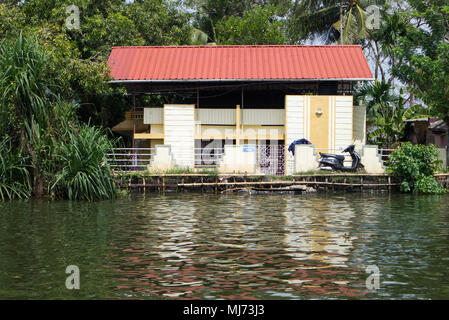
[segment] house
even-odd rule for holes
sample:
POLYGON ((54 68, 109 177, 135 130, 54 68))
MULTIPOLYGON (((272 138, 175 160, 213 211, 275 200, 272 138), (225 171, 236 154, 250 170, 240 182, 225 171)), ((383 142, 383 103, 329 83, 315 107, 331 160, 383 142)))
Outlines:
POLYGON ((404 121, 408 123, 407 128, 407 139, 411 142, 417 144, 433 144, 440 148, 445 148, 448 143, 447 132, 448 128, 444 121, 436 118, 430 117, 423 118, 408 120, 404 121))
POLYGON ((414 119, 404 121, 407 122, 406 131, 407 132, 406 139, 411 142, 415 144, 424 144, 426 145, 431 144, 435 145, 438 149, 440 154, 439 158, 442 162, 443 167, 447 167, 447 162, 448 156, 447 152, 448 140, 448 126, 444 121, 434 117, 426 117, 422 118, 414 119))
POLYGON ((124 85, 128 93, 134 97, 134 104, 126 116, 126 120, 114 127, 113 131, 131 135, 134 147, 154 149, 159 145, 170 146, 170 153, 175 164, 182 167, 199 167, 207 165, 217 165, 214 156, 226 157, 225 151, 237 146, 244 152, 256 151, 258 170, 267 173, 283 174, 289 171, 287 164, 290 155, 286 150, 292 141, 302 138, 310 140, 318 151, 331 152, 342 149, 354 142, 365 144, 365 107, 353 105, 353 86, 358 81, 374 80, 360 45, 310 46, 288 45, 259 45, 255 46, 187 46, 113 47, 108 62, 113 79, 112 84, 124 85), (160 95, 168 102, 163 105, 136 105, 136 96, 160 95), (212 161, 204 160, 204 153, 211 155, 212 161), (269 165, 271 172, 263 168, 268 162, 277 166, 269 165))

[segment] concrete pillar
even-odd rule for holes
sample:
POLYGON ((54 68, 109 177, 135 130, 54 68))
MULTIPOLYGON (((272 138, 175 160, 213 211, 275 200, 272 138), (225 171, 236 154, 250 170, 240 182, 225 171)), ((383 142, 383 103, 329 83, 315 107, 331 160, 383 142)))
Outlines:
POLYGON ((218 167, 219 172, 224 173, 246 173, 251 174, 256 173, 257 167, 257 149, 256 145, 224 145, 224 153, 222 158, 218 167))
POLYGON ((171 149, 170 145, 156 145, 155 148, 155 153, 148 167, 149 172, 150 171, 154 171, 161 172, 169 170, 174 168, 175 167, 175 163, 173 159, 173 157, 171 153, 171 149))
POLYGON ((364 145, 362 146, 361 157, 361 162, 364 166, 367 173, 380 174, 385 173, 385 169, 382 163, 382 161, 381 157, 378 153, 378 146, 376 145, 364 145))
POLYGON ((240 145, 241 127, 241 114, 240 105, 236 105, 236 145, 240 145))
POLYGON ((308 172, 306 171, 316 170, 318 166, 317 158, 315 154, 315 146, 308 144, 296 144, 295 147, 294 163, 295 173, 308 172))

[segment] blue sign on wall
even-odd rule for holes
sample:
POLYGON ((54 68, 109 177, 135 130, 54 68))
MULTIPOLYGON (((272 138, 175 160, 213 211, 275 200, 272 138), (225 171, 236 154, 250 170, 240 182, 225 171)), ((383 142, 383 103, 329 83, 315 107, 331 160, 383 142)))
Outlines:
POLYGON ((256 146, 252 145, 243 145, 243 152, 255 152, 256 150, 256 146))

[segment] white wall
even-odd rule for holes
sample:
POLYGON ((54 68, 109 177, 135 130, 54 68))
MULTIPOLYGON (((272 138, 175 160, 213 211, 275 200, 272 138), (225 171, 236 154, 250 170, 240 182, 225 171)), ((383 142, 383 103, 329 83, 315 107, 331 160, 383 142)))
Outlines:
POLYGON ((165 121, 164 128, 164 145, 171 145, 171 152, 177 166, 182 167, 188 167, 193 168, 194 164, 194 105, 168 105, 164 105, 164 117, 165 121))
POLYGON ((336 96, 335 99, 335 143, 334 148, 338 150, 346 148, 349 145, 353 143, 353 123, 352 125, 353 117, 353 96, 336 96))
MULTIPOLYGON (((304 96, 286 95, 285 100, 285 144, 287 148, 294 141, 303 137, 305 137, 304 132, 304 96)), ((293 156, 291 152, 287 152, 286 157, 286 174, 292 174, 294 170, 293 163, 293 156)))
POLYGON ((362 145, 366 143, 366 107, 364 106, 354 106, 353 113, 353 140, 356 145, 362 145))
POLYGON ((144 108, 144 114, 143 123, 146 124, 162 124, 163 122, 163 108, 144 108))

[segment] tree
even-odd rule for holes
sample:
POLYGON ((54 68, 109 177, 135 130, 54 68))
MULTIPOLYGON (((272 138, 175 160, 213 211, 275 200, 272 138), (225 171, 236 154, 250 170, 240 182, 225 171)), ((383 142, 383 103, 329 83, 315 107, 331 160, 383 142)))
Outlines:
POLYGON ((406 34, 399 38, 394 52, 398 60, 392 71, 400 80, 409 85, 409 90, 412 92, 426 104, 432 114, 439 117, 449 124, 449 48, 447 36, 449 33, 449 24, 447 18, 449 14, 449 5, 442 5, 447 1, 410 1, 415 9, 412 16, 416 23, 410 23, 406 34))
POLYGON ((116 192, 109 167, 105 161, 105 154, 111 151, 113 145, 99 128, 79 124, 75 112, 77 105, 62 98, 58 93, 60 76, 56 76, 58 70, 52 65, 54 61, 45 48, 35 39, 24 37, 20 34, 17 39, 5 39, 0 42, 0 120, 2 120, 0 135, 5 143, 0 145, 0 198, 28 197, 32 192, 37 198, 47 194, 58 196, 65 196, 71 199, 100 199, 112 197, 116 192))
POLYGON ((285 44, 287 41, 284 29, 284 22, 276 18, 276 8, 271 5, 265 7, 257 6, 244 12, 242 17, 224 17, 216 26, 217 39, 219 44, 230 45, 285 44))
POLYGON ((317 36, 323 38, 327 42, 339 41, 345 44, 350 44, 367 37, 367 31, 370 27, 366 23, 369 13, 365 10, 372 5, 382 5, 386 2, 382 0, 305 0, 296 3, 289 24, 290 36, 297 41, 317 36))
POLYGON ((369 132, 368 137, 381 146, 386 148, 390 148, 399 144, 403 139, 405 135, 405 128, 406 124, 405 120, 409 120, 427 116, 427 112, 419 105, 415 105, 405 108, 405 100, 403 97, 403 90, 401 89, 400 94, 396 95, 393 91, 390 83, 377 81, 373 84, 365 84, 357 94, 358 97, 362 97, 367 107, 367 114, 370 125, 373 129, 369 132))
POLYGON ((285 17, 288 13, 292 3, 290 0, 187 0, 186 3, 189 7, 193 9, 194 27, 204 32, 208 36, 209 42, 219 42, 219 35, 216 29, 218 24, 222 24, 224 19, 225 20, 230 17, 241 18, 245 13, 258 6, 264 8, 273 5, 276 9, 276 13, 269 18, 273 19, 277 16, 285 17))

